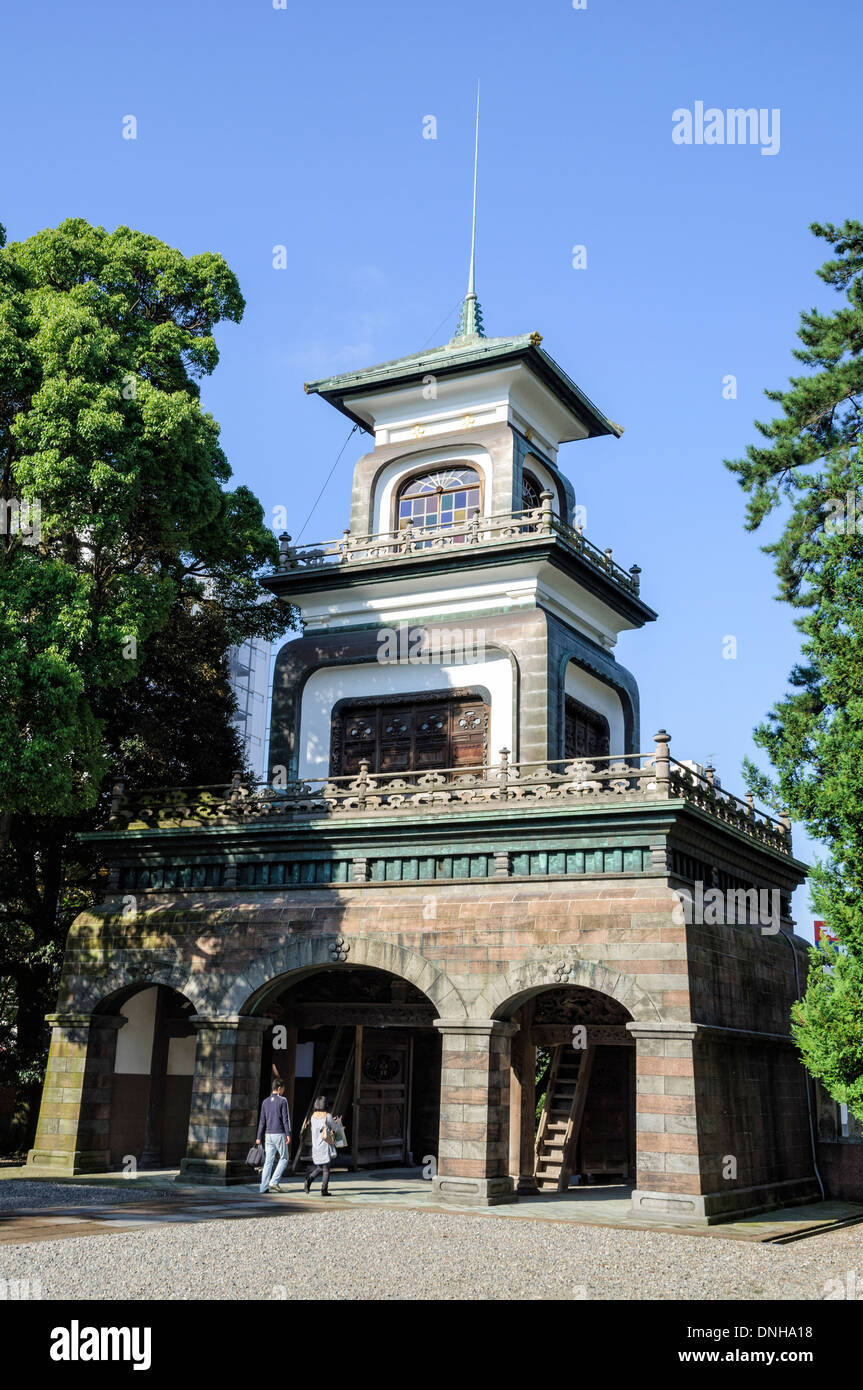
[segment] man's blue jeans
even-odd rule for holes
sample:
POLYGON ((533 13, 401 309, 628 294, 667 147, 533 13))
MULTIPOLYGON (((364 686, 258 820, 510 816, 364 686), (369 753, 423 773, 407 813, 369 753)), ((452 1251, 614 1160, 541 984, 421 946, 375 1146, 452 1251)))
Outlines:
POLYGON ((265 1138, 265 1157, 260 1190, 262 1194, 266 1192, 271 1182, 272 1173, 272 1185, 277 1185, 288 1163, 287 1142, 284 1134, 274 1133, 266 1133, 265 1138), (276 1163, 277 1157, 279 1161, 273 1175, 273 1168, 276 1163))

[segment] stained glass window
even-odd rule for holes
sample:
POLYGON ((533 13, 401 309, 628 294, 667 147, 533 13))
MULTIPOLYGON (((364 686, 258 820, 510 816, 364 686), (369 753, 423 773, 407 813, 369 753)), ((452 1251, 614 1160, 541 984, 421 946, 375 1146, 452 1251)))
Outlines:
POLYGON ((466 467, 415 476, 403 483, 398 492, 397 511, 397 529, 402 530, 411 524, 415 529, 432 528, 454 530, 467 525, 481 509, 481 479, 474 469, 466 467))
POLYGON ((522 477, 522 511, 537 509, 541 506, 541 494, 543 490, 539 482, 531 473, 524 471, 522 477))

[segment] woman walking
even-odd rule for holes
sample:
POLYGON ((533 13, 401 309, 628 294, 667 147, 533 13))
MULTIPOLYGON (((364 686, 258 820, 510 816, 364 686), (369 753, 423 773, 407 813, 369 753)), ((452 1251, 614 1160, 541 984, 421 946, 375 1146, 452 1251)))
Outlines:
POLYGON ((315 1107, 311 1119, 312 1160, 314 1165, 305 1178, 305 1192, 309 1193, 312 1183, 317 1176, 322 1175, 321 1197, 329 1196, 328 1187, 331 1161, 336 1155, 335 1145, 327 1142, 334 1129, 334 1118, 327 1110, 326 1096, 321 1095, 316 1098, 315 1107))

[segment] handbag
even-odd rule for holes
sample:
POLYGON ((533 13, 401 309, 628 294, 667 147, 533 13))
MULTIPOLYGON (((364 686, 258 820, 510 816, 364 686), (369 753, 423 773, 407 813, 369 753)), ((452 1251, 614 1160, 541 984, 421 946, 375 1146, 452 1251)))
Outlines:
POLYGON ((249 1151, 245 1160, 247 1165, 254 1168, 262 1167, 265 1161, 265 1151, 264 1146, 256 1142, 249 1151))

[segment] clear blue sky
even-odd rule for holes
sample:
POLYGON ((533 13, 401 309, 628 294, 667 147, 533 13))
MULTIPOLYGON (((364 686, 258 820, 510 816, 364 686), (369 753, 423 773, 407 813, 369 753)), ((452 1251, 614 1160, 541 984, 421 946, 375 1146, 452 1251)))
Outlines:
MULTIPOLYGON (((623 563, 643 566, 643 596, 661 613, 658 624, 622 637, 617 653, 641 681, 644 747, 661 724, 671 732, 677 757, 714 760, 725 785, 737 790, 753 727, 782 690, 799 643, 786 609, 775 602, 771 564, 742 526, 744 498, 722 463, 754 439, 753 418, 770 418, 762 389, 784 385, 800 310, 833 298, 812 272, 827 256, 807 224, 861 216, 859 67, 863 10, 845 0, 729 0, 714 5, 683 0, 591 0, 578 12, 569 0, 324 4, 239 0, 24 5, 5 12, 0 94, 3 188, 0 216, 13 240, 74 214, 108 227, 131 224, 189 252, 220 251, 238 274, 248 305, 243 323, 220 331, 222 362, 204 390, 237 478, 254 488, 268 510, 284 503, 298 531, 348 431, 345 419, 301 389, 304 380, 408 353, 451 336, 467 273, 475 82, 482 81, 478 286, 488 335, 541 331, 548 350, 626 435, 565 447, 561 460, 588 512, 588 535, 623 563), (781 145, 773 157, 754 146, 677 146, 671 140, 672 112, 701 100, 707 106, 781 109, 781 145), (571 268, 575 244, 587 246, 587 270, 571 268), (738 378, 738 399, 722 399, 724 375, 738 378), (126 115, 138 119, 138 140, 121 138, 126 115), (288 247, 288 269, 271 267, 277 244, 288 247), (737 660, 721 656, 725 636, 738 638, 737 660), (426 115, 437 118, 437 140, 421 138, 426 115)), ((338 534, 346 523, 352 464, 365 447, 355 435, 305 535, 310 541, 338 534)), ((804 935, 812 924, 805 897, 795 907, 804 935)))

